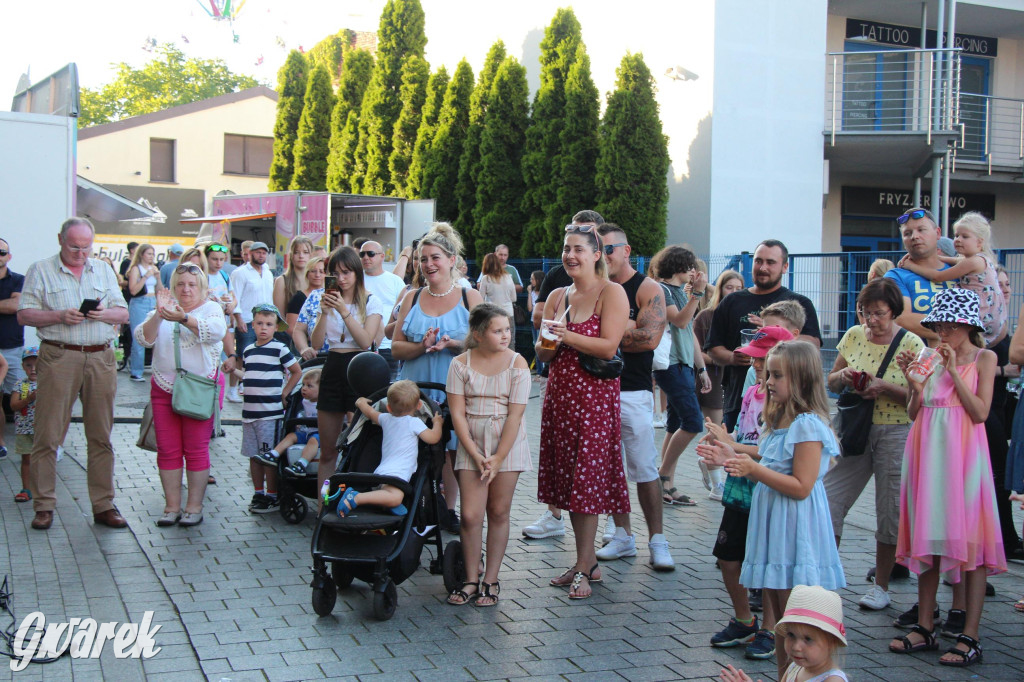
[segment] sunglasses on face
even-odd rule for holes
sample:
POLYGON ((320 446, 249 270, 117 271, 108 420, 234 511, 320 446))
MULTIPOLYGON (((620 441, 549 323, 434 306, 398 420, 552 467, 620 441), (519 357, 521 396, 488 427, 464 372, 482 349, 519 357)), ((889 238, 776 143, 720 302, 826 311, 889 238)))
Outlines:
POLYGON ((907 223, 911 219, 917 220, 927 216, 931 220, 931 215, 926 209, 913 209, 900 216, 896 219, 897 224, 901 226, 907 223))
POLYGON ((380 254, 381 252, 366 250, 368 251, 360 251, 359 254, 360 258, 373 258, 380 254))
POLYGON ((214 252, 228 253, 229 251, 227 247, 223 245, 217 244, 206 246, 205 253, 214 252))
POLYGON ((607 255, 612 255, 617 247, 628 245, 624 242, 622 243, 607 244, 603 246, 604 253, 607 255))
POLYGON ((10 252, 11 251, 7 250, 0 249, 0 257, 6 257, 10 252))

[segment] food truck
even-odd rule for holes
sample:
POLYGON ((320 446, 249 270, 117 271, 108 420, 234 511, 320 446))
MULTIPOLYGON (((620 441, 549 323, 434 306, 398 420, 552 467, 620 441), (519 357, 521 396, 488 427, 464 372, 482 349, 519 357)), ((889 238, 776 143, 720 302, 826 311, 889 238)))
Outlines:
POLYGON ((434 220, 435 200, 408 200, 400 198, 305 191, 283 191, 246 195, 224 194, 213 197, 210 215, 180 219, 184 226, 201 225, 195 244, 214 242, 230 245, 234 262, 240 261, 242 241, 264 241, 273 250, 269 262, 273 270, 283 269, 290 239, 299 235, 309 237, 314 244, 330 250, 340 245, 346 245, 361 237, 379 242, 384 250, 386 262, 394 262, 403 247, 427 232, 434 220))

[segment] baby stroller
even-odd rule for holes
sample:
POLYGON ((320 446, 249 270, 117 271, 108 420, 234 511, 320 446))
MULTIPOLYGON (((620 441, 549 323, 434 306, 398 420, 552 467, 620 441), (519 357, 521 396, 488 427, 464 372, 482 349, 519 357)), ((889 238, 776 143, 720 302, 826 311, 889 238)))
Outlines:
MULTIPOLYGON (((441 441, 433 446, 420 441, 416 469, 409 482, 372 473, 381 462, 382 429, 357 412, 356 417, 341 437, 339 467, 328 481, 328 494, 333 495, 342 484, 361 490, 367 490, 384 483, 398 487, 405 493, 404 504, 409 513, 397 517, 390 510, 372 507, 358 507, 343 518, 338 516, 335 502, 323 506, 315 524, 311 546, 313 563, 312 604, 317 615, 325 616, 331 613, 336 603, 337 590, 347 588, 355 577, 373 586, 373 614, 380 620, 391 619, 397 605, 397 585, 412 575, 419 566, 423 546, 430 541, 436 545, 435 557, 442 557, 443 550, 439 522, 441 510, 447 510, 439 488, 446 444, 450 431, 446 428, 441 441)), ((444 385, 420 384, 421 398, 424 408, 416 414, 427 420, 440 409, 423 389, 444 390, 444 385)), ((375 406, 387 393, 387 386, 368 395, 375 406)), ((428 567, 432 574, 442 573, 441 560, 433 559, 428 567)), ((348 369, 351 378, 356 361, 348 369)), ((387 363, 380 358, 386 372, 387 363)))
MULTIPOLYGON (((307 499, 314 500, 318 497, 317 478, 318 462, 309 463, 305 476, 297 476, 288 467, 301 458, 304 445, 297 444, 288 448, 287 452, 282 454, 277 463, 279 511, 282 517, 291 524, 301 523, 307 515, 309 506, 307 499)), ((290 396, 286 407, 283 424, 285 433, 292 433, 299 426, 313 429, 317 428, 317 419, 300 416, 302 405, 301 378, 290 396)), ((322 368, 327 357, 323 355, 300 364, 304 378, 307 372, 322 368)))

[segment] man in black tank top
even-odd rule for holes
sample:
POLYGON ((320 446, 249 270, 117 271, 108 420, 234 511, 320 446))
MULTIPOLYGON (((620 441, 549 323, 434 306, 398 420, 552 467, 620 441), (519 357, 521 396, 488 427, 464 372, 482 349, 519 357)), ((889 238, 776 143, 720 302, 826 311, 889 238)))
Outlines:
MULTIPOLYGON (((654 350, 658 345, 665 328, 666 310, 662 289, 655 281, 636 271, 629 262, 630 250, 625 230, 611 222, 598 227, 611 280, 621 285, 625 290, 630 304, 630 321, 621 343, 624 365, 621 377, 621 419, 622 447, 627 478, 636 483, 638 497, 649 531, 650 564, 658 571, 674 571, 674 565, 663 530, 662 491, 654 436, 652 370, 654 350)), ((637 555, 636 542, 631 530, 629 514, 617 514, 613 516, 615 531, 607 545, 597 552, 597 559, 608 560, 637 555)))

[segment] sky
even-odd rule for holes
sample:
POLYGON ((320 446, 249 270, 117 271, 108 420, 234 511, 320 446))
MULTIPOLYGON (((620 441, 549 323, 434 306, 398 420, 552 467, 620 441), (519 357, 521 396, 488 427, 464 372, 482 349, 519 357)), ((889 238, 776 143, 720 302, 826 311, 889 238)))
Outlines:
MULTIPOLYGON (((117 62, 139 67, 154 56, 146 48, 147 44, 173 42, 189 56, 224 59, 234 72, 248 74, 272 87, 289 49, 308 48, 342 28, 376 31, 384 0, 245 0, 233 22, 218 21, 208 16, 209 0, 146 0, 131 2, 124 0, 52 0, 46 4, 12 3, 3 9, 7 32, 0 46, 0 108, 8 110, 20 76, 28 71, 33 84, 72 61, 77 64, 81 87, 97 88, 112 79, 117 62)), ((642 53, 657 82, 662 121, 677 178, 686 172, 687 151, 699 121, 711 110, 713 65, 714 3, 703 0, 631 0, 627 3, 604 0, 584 0, 571 4, 581 24, 595 82, 602 95, 614 89, 615 69, 626 52, 642 53), (662 75, 677 64, 700 76, 696 81, 674 81, 662 75)), ((425 13, 428 42, 425 55, 432 69, 443 63, 451 73, 464 56, 478 73, 493 41, 503 39, 510 54, 522 60, 524 44, 535 44, 559 7, 570 5, 552 0, 517 0, 508 3, 489 0, 421 0, 425 13)), ((528 72, 535 80, 539 65, 526 62, 528 72)))

